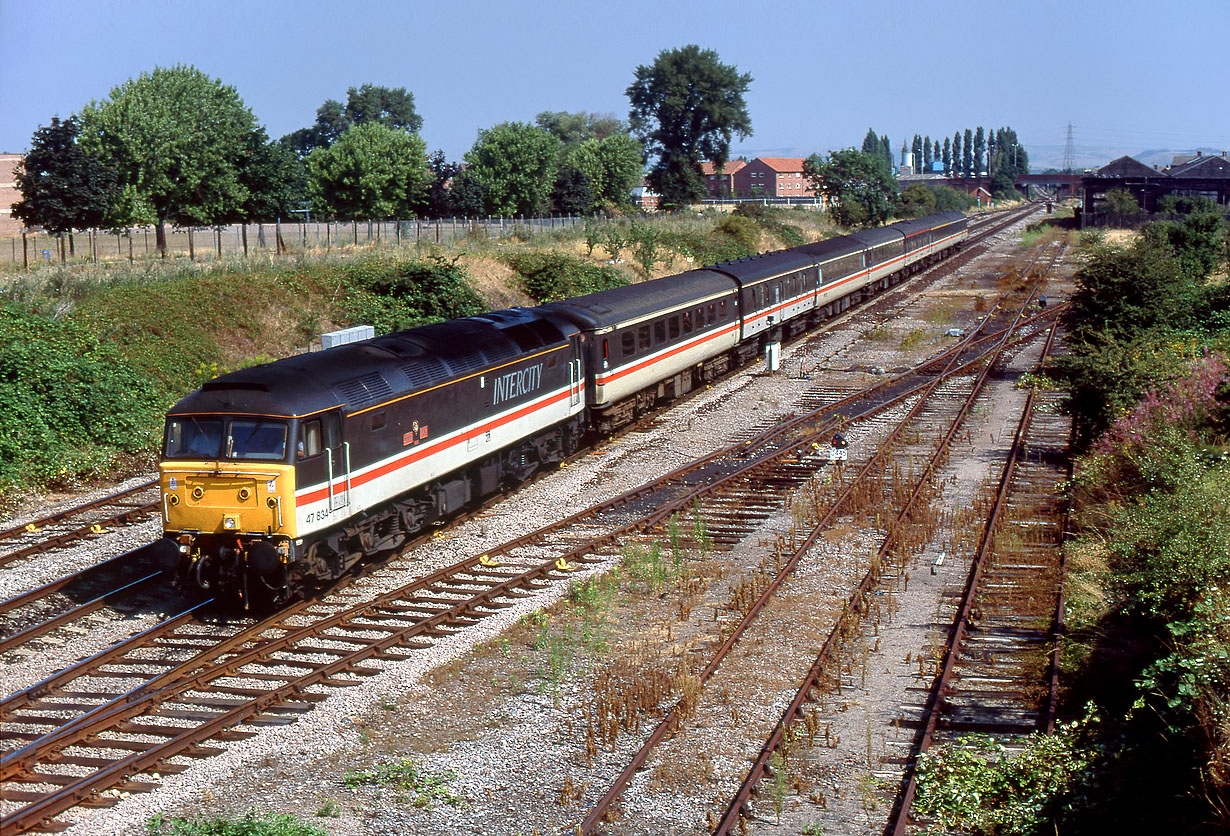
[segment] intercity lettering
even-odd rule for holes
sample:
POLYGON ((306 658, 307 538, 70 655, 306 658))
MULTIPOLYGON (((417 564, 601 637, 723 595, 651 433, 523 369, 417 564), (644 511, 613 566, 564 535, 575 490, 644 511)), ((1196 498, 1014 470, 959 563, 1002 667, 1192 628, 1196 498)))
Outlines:
POLYGON ((542 363, 493 378, 492 406, 513 399, 536 390, 540 388, 543 364, 542 363))

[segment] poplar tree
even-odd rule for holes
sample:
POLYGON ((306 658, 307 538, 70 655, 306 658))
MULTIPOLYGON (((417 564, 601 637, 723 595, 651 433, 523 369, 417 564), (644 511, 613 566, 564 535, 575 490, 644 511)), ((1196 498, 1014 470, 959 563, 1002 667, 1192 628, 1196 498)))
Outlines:
POLYGON ((952 155, 951 142, 949 138, 945 137, 942 149, 942 159, 943 169, 946 176, 951 176, 952 172, 952 155))

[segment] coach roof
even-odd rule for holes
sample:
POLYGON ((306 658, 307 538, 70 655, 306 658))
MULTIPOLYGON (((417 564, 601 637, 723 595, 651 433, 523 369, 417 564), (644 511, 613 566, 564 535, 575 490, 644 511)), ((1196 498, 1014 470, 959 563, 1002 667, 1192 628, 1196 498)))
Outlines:
POLYGON ((702 300, 724 293, 733 293, 737 287, 731 278, 711 269, 698 269, 645 282, 608 289, 591 294, 544 305, 540 310, 565 316, 582 327, 590 329, 609 327, 642 319, 698 303, 702 300))

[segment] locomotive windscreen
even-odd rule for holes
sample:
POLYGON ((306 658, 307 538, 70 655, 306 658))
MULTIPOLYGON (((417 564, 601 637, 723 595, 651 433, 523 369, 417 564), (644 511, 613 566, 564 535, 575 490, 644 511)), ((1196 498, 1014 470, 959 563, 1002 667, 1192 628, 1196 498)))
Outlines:
POLYGON ((220 417, 189 416, 185 418, 168 419, 164 449, 164 456, 169 459, 217 459, 283 461, 286 455, 287 427, 286 422, 249 418, 224 419, 220 417))

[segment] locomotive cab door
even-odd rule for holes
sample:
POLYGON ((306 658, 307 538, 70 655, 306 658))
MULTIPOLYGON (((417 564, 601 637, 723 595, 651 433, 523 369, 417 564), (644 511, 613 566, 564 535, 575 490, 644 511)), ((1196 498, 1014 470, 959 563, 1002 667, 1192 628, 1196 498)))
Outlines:
POLYGON ((342 418, 340 410, 333 410, 322 415, 330 503, 330 510, 334 511, 347 507, 350 503, 350 447, 348 442, 344 441, 342 431, 342 418))

